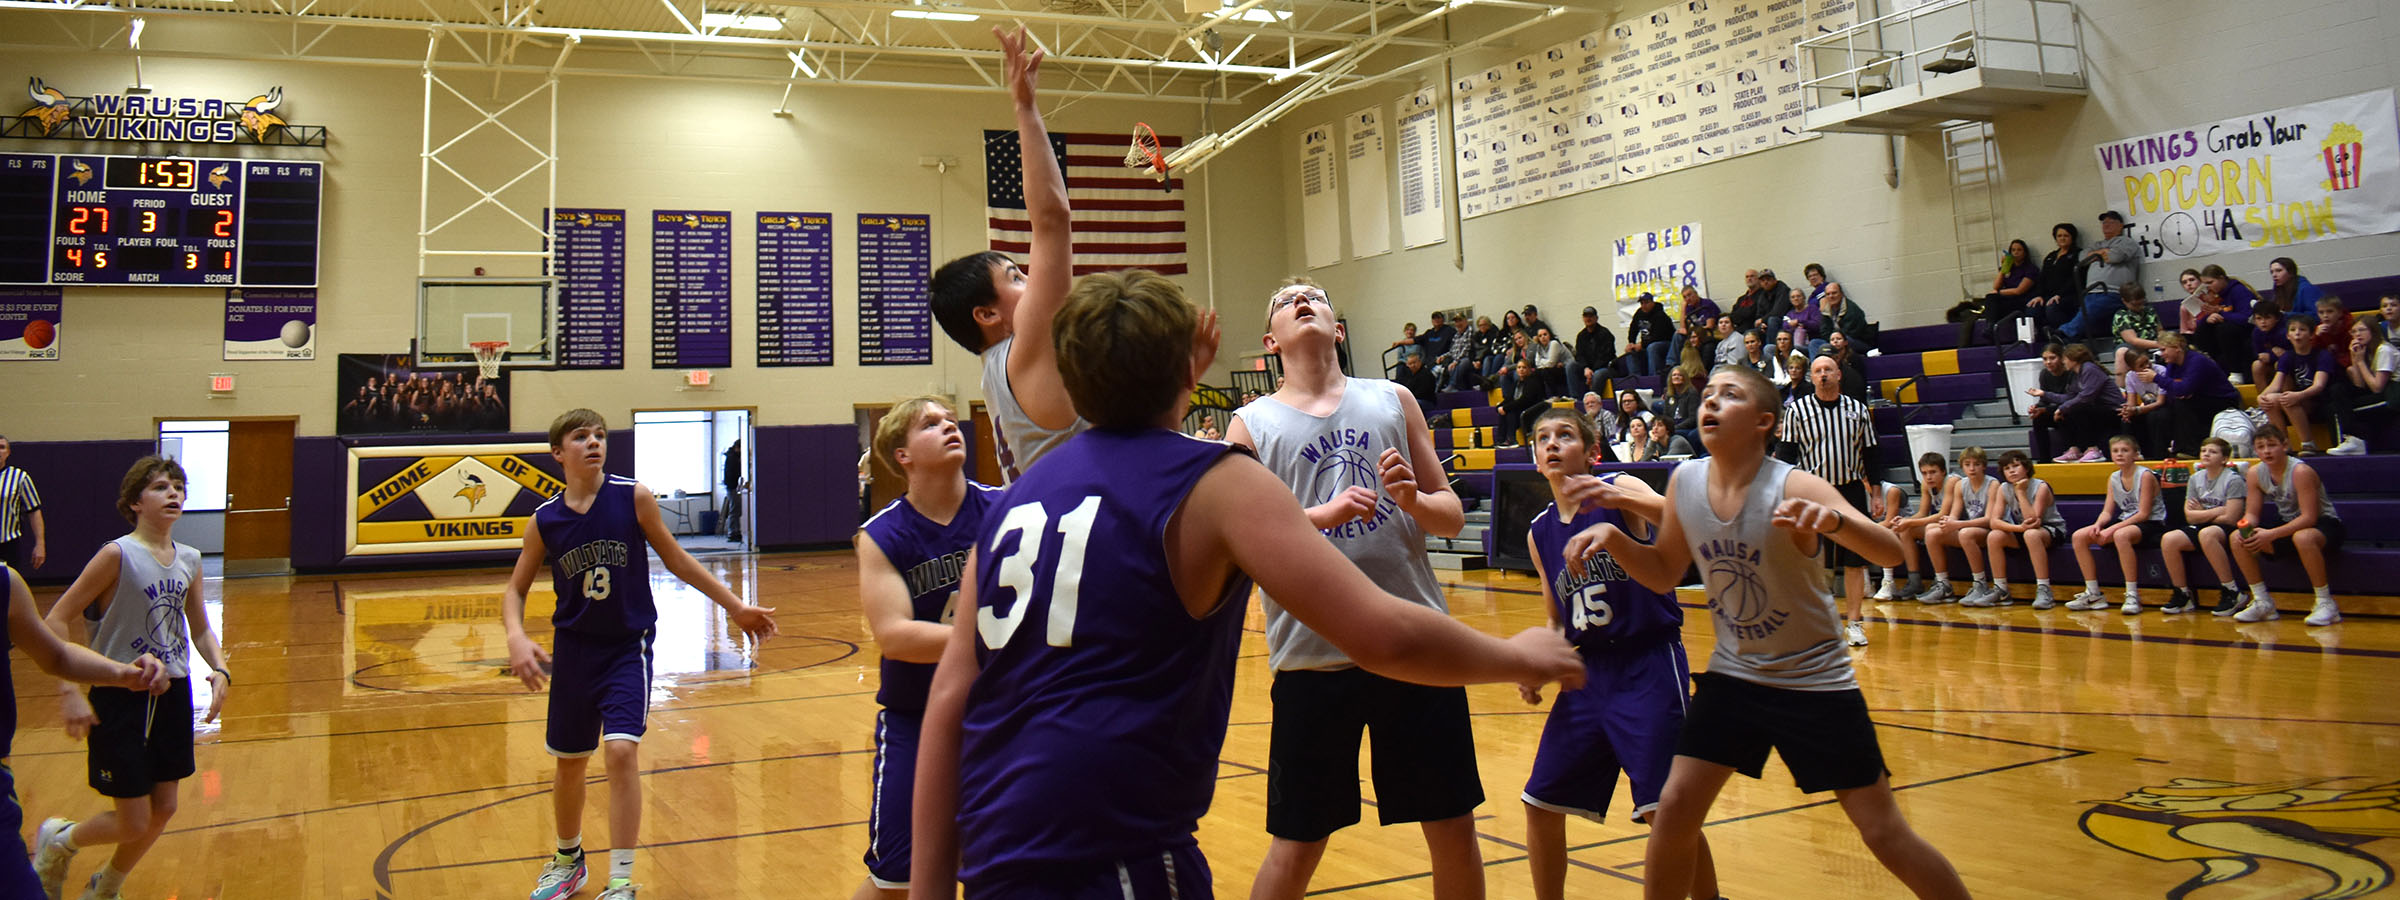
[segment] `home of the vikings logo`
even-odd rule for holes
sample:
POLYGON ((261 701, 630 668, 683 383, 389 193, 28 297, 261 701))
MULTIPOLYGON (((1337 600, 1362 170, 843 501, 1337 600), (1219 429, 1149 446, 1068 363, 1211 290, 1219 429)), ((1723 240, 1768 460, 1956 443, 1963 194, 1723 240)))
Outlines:
POLYGON ((21 117, 34 119, 41 123, 45 134, 55 132, 72 118, 73 114, 70 102, 64 94, 48 86, 38 77, 29 78, 29 96, 38 104, 22 113, 21 117))
POLYGON ((2388 863, 2355 848, 2381 838, 2400 837, 2400 781, 2353 778, 2296 779, 2282 782, 2249 784, 2179 777, 2165 785, 2140 788, 2114 800, 2094 801, 2078 823, 2082 831, 2102 844, 2164 862, 2198 862, 2202 871, 2166 893, 2167 898, 2182 898, 2202 888, 2258 873, 2263 859, 2311 869, 2331 880, 2328 886, 2305 896, 2311 900, 2338 900, 2368 895, 2391 886, 2394 874, 2388 863))
POLYGON ((239 113, 239 120, 242 127, 250 131, 254 140, 263 140, 267 129, 287 125, 286 121, 272 113, 283 101, 282 89, 278 86, 271 89, 269 94, 254 97, 244 104, 239 113))
POLYGON ((488 496, 489 488, 479 477, 471 473, 462 473, 462 485, 452 496, 468 499, 470 512, 474 511, 477 505, 488 496))

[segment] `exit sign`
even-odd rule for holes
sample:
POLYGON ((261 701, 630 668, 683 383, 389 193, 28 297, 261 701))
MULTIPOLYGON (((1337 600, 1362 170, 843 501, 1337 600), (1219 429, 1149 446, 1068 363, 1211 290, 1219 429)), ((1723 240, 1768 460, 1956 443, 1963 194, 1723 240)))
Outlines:
POLYGON ((711 386, 713 379, 713 372, 709 370, 693 370, 684 373, 687 386, 693 388, 706 388, 711 386))
POLYGON ((229 393, 235 391, 235 376, 228 374, 211 374, 209 378, 209 391, 216 393, 229 393))

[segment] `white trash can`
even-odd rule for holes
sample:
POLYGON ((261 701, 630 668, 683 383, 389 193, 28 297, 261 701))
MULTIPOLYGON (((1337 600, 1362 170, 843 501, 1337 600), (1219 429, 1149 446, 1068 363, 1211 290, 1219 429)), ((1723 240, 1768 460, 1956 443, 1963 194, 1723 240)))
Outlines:
POLYGON ((1947 460, 1950 456, 1954 426, 1949 424, 1906 425, 1906 438, 1909 449, 1909 466, 1913 470, 1917 460, 1929 453, 1937 453, 1947 460))
POLYGON ((2039 376, 2042 369, 2041 359, 2036 358, 2007 360, 2003 362, 2006 383, 2012 407, 2018 415, 2029 415, 2037 399, 2026 392, 2039 387, 2039 376))

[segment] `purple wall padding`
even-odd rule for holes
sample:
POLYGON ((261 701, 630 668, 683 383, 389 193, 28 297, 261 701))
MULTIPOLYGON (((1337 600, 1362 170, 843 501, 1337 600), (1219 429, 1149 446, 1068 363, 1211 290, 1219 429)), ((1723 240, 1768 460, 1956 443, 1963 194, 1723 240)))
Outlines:
POLYGON ((855 462, 859 452, 855 425, 762 426, 755 430, 758 449, 755 523, 756 541, 761 548, 783 548, 847 543, 858 526, 858 506, 855 462))
MULTIPOLYGON (((308 572, 347 569, 387 569, 432 566, 508 565, 516 559, 517 550, 346 556, 344 550, 347 509, 347 447, 464 444, 547 443, 547 434, 531 433, 464 435, 409 435, 353 437, 302 437, 295 440, 291 564, 297 571, 308 572)), ((629 426, 610 433, 607 473, 632 478, 634 469, 634 433, 629 426)), ((542 467, 555 476, 560 470, 552 462, 542 467)))
MULTIPOLYGON (((47 563, 38 570, 22 573, 33 583, 64 583, 72 580, 103 544, 127 533, 130 526, 116 512, 115 505, 120 482, 135 461, 155 451, 154 441, 122 440, 112 441, 42 442, 12 441, 9 463, 31 475, 42 499, 47 563)), ((26 546, 26 562, 30 563, 30 545, 26 546)))

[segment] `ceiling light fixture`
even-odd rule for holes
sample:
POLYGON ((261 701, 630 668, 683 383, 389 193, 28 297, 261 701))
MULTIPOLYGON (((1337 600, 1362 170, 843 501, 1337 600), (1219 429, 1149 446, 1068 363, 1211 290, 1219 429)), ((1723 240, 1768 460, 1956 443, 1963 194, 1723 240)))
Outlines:
POLYGON ((979 19, 979 14, 951 12, 909 8, 892 10, 891 15, 900 18, 961 22, 975 21, 979 19))

